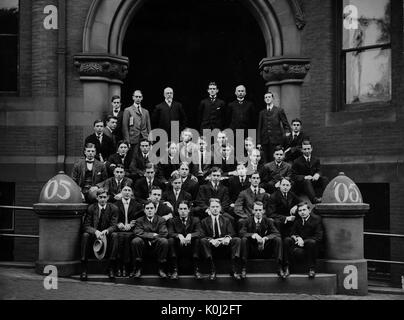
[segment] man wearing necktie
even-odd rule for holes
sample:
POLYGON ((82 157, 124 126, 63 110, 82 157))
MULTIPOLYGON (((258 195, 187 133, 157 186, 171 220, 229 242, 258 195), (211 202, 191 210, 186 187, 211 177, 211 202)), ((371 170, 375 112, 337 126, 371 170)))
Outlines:
POLYGON ((134 236, 134 232, 135 220, 143 214, 143 206, 134 199, 132 188, 127 185, 122 188, 122 199, 115 203, 119 211, 117 227, 118 241, 118 266, 116 276, 121 277, 121 276, 126 277, 131 269, 130 266, 130 245, 131 241, 134 236))
POLYGON ((159 264, 158 271, 159 278, 167 278, 167 275, 164 269, 166 262, 168 250, 168 239, 167 241, 168 232, 165 219, 159 216, 155 215, 156 209, 155 204, 149 199, 144 205, 145 216, 139 218, 135 221, 134 238, 131 243, 132 252, 132 256, 134 260, 134 268, 129 277, 137 278, 141 277, 144 252, 146 250, 151 252, 156 258, 159 264))
POLYGON ((202 250, 210 265, 210 271, 209 280, 216 280, 216 270, 214 260, 215 257, 224 257, 230 255, 231 261, 231 269, 230 273, 233 278, 240 281, 240 276, 237 271, 238 260, 240 259, 240 238, 237 237, 230 220, 220 214, 221 210, 220 200, 213 198, 209 200, 209 216, 201 221, 201 227, 202 231, 201 236, 201 244, 202 250))
POLYGON ((294 189, 298 192, 306 194, 310 200, 312 204, 321 203, 321 196, 325 188, 328 183, 328 178, 321 175, 321 169, 320 160, 312 155, 312 151, 313 149, 310 140, 304 140, 302 144, 302 149, 303 155, 296 159, 293 164, 292 169, 292 178, 296 184, 294 189))
POLYGON ((295 160, 302 155, 302 142, 305 140, 309 140, 309 137, 301 130, 302 126, 302 121, 297 118, 291 121, 292 133, 290 136, 286 137, 284 142, 285 154, 285 161, 291 164, 295 160))
POLYGON ((86 137, 84 144, 91 143, 95 144, 96 150, 96 154, 95 158, 102 162, 106 162, 110 155, 116 152, 112 139, 107 136, 103 134, 104 126, 104 121, 96 119, 93 125, 94 133, 86 137))
POLYGON ((171 260, 171 266, 172 270, 171 279, 178 279, 178 258, 192 258, 194 270, 195 279, 201 279, 201 275, 199 271, 199 254, 200 242, 201 226, 200 221, 197 217, 193 217, 190 213, 191 205, 189 201, 184 200, 179 203, 178 210, 179 215, 168 221, 169 243, 169 253, 171 260))
POLYGON ((319 247, 322 243, 323 237, 323 229, 321 217, 310 213, 309 205, 305 202, 298 203, 298 213, 300 218, 295 220, 290 233, 290 237, 285 238, 283 243, 284 249, 284 259, 285 277, 289 275, 289 263, 296 263, 301 260, 306 259, 309 265, 309 272, 308 274, 309 278, 315 278, 315 273, 316 261, 319 247))
POLYGON ((274 105, 274 97, 272 92, 268 92, 264 95, 264 99, 266 104, 266 108, 259 113, 259 118, 257 130, 257 145, 258 149, 261 146, 264 152, 265 162, 269 162, 273 160, 273 156, 274 148, 278 145, 282 145, 284 140, 284 135, 289 136, 291 131, 291 129, 284 110, 281 108, 274 105))
POLYGON ((282 260, 282 241, 281 236, 273 221, 265 216, 264 204, 259 201, 255 201, 253 208, 253 215, 243 220, 240 224, 239 234, 241 238, 241 247, 242 265, 241 278, 245 278, 247 273, 247 258, 269 258, 273 255, 275 258, 278 265, 278 276, 283 277, 282 260))
POLYGON ((173 173, 171 180, 171 186, 173 187, 163 193, 162 199, 164 203, 170 207, 173 211, 175 216, 178 216, 178 206, 181 201, 192 201, 192 197, 189 193, 184 190, 182 190, 182 183, 181 176, 177 173, 173 173))
POLYGON ((109 196, 108 201, 113 203, 120 200, 122 197, 121 191, 124 186, 129 186, 131 187, 133 183, 132 179, 125 177, 125 170, 123 165, 119 164, 114 167, 114 177, 109 178, 106 180, 98 184, 98 186, 104 188, 107 192, 109 196))
POLYGON ((108 195, 106 191, 101 188, 97 190, 96 195, 97 202, 88 206, 84 219, 83 226, 84 232, 81 238, 81 264, 82 268, 80 278, 83 281, 87 280, 87 270, 88 252, 90 247, 96 239, 107 237, 107 246, 111 248, 110 253, 108 271, 109 278, 112 279, 115 277, 115 270, 118 245, 118 240, 117 235, 114 231, 117 229, 118 210, 116 206, 107 202, 108 195))
POLYGON ((279 187, 280 181, 282 177, 291 177, 291 165, 283 160, 284 158, 284 152, 282 146, 276 146, 274 150, 274 155, 273 153, 274 161, 271 162, 264 165, 262 172, 262 186, 267 192, 271 194, 275 192, 279 187))
POLYGON ((230 201, 231 202, 230 207, 233 212, 234 210, 235 203, 240 193, 251 186, 248 178, 247 177, 246 173, 247 173, 246 165, 243 163, 239 163, 237 166, 237 174, 233 176, 230 177, 228 181, 228 186, 230 201))
POLYGON ((217 84, 214 82, 210 82, 207 91, 210 96, 202 100, 201 99, 198 109, 198 113, 200 122, 199 124, 200 132, 203 136, 203 130, 208 129, 212 130, 217 129, 221 130, 224 128, 225 116, 225 102, 221 99, 217 97, 219 90, 217 84))

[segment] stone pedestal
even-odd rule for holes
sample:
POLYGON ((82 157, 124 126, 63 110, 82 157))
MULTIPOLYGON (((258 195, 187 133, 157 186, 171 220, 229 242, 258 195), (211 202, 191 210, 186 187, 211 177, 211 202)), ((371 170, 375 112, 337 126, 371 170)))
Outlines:
POLYGON ((317 204, 315 210, 317 214, 321 215, 325 232, 326 260, 325 264, 327 273, 337 273, 337 293, 351 295, 366 295, 368 292, 367 269, 367 262, 364 258, 363 233, 363 220, 364 216, 369 209, 369 205, 364 203, 360 192, 356 184, 342 173, 330 182, 323 193, 323 203, 317 204))
POLYGON ((56 176, 51 178, 43 188, 41 192, 39 203, 33 205, 34 209, 39 218, 39 254, 35 269, 38 274, 44 274, 44 270, 46 266, 51 265, 57 267, 58 276, 69 276, 78 272, 80 261, 80 233, 82 217, 88 205, 83 203, 80 188, 73 180, 62 172, 56 176))

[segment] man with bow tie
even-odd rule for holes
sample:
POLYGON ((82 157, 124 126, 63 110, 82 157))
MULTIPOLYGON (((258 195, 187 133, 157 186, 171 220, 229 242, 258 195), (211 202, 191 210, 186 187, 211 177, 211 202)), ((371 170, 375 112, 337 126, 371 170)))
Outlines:
POLYGON ((302 130, 302 121, 297 118, 291 121, 292 132, 291 135, 285 137, 284 144, 283 144, 285 151, 285 161, 292 164, 295 159, 302 155, 302 142, 305 140, 309 140, 309 138, 302 130))
POLYGON ((191 204, 189 201, 183 200, 178 204, 178 216, 168 221, 169 243, 169 254, 171 261, 172 272, 171 279, 178 279, 178 261, 179 257, 183 257, 192 258, 194 270, 195 279, 201 279, 201 275, 199 271, 199 256, 200 242, 201 226, 199 218, 190 215, 191 204))
POLYGON ((273 156, 275 161, 265 164, 262 170, 262 186, 267 192, 271 194, 278 190, 281 178, 284 177, 291 177, 291 165, 283 160, 284 158, 284 151, 282 146, 276 146, 274 150, 273 156))
POLYGON ((324 190, 328 182, 328 178, 321 174, 321 169, 320 160, 312 155, 313 149, 310 140, 304 140, 302 144, 302 151, 303 155, 296 159, 292 166, 292 178, 295 183, 295 190, 303 193, 308 196, 312 204, 320 203, 322 201, 321 197, 324 190))
POLYGON ((137 150, 141 139, 148 139, 151 130, 151 126, 150 115, 148 110, 142 107, 141 103, 143 99, 142 91, 138 90, 135 90, 132 97, 134 102, 132 105, 124 110, 122 124, 122 131, 124 140, 130 142, 131 146, 131 151, 134 155, 137 150))
POLYGON ((87 280, 87 270, 88 252, 90 247, 96 239, 100 239, 107 236, 107 248, 111 248, 110 253, 108 273, 110 279, 114 279, 115 275, 114 271, 116 263, 118 243, 117 236, 115 232, 118 218, 118 210, 116 206, 107 202, 108 195, 106 191, 101 188, 96 191, 97 202, 88 206, 84 219, 83 226, 84 232, 81 239, 81 264, 82 268, 80 278, 83 281, 87 280))
POLYGON ((114 153, 115 151, 112 139, 107 136, 103 134, 104 126, 104 122, 101 120, 94 120, 94 133, 86 137, 84 144, 91 143, 95 145, 96 150, 96 154, 95 158, 100 161, 104 163, 106 162, 110 155, 114 153))
POLYGON ((71 175, 72 178, 79 186, 87 203, 94 201, 96 199, 91 199, 91 194, 98 189, 97 185, 108 178, 106 168, 104 164, 96 159, 95 158, 96 150, 95 145, 91 143, 87 143, 84 148, 84 154, 85 158, 79 160, 74 164, 71 175))
POLYGON ((273 156, 274 148, 278 145, 282 145, 284 139, 284 135, 290 135, 291 129, 284 110, 281 108, 274 105, 274 97, 272 92, 267 92, 264 96, 266 107, 259 113, 259 117, 257 131, 257 147, 262 147, 264 154, 265 162, 269 162, 273 160, 273 156))
POLYGON ((242 279, 246 278, 247 270, 247 258, 268 258, 274 256, 278 265, 278 276, 283 277, 282 260, 282 242, 281 235, 271 219, 265 216, 264 204, 259 201, 255 201, 253 205, 253 215, 242 221, 240 224, 239 234, 241 239, 241 248, 242 264, 241 277, 242 279))
POLYGON ((200 101, 198 112, 200 122, 199 126, 201 135, 204 129, 208 129, 212 130, 217 129, 221 130, 224 128, 225 118, 225 102, 221 99, 217 97, 219 90, 217 84, 214 82, 210 82, 207 91, 209 95, 208 97, 200 101))
POLYGON ((321 217, 311 213, 307 202, 302 202, 297 205, 297 210, 300 218, 295 220, 290 233, 290 237, 285 238, 283 243, 284 251, 284 266, 285 272, 284 277, 286 277, 290 274, 289 265, 293 260, 296 264, 298 260, 307 259, 309 266, 309 270, 308 274, 309 278, 315 278, 315 273, 316 261, 319 248, 322 243, 324 232, 321 217))
POLYGON ((168 248, 168 239, 167 241, 168 232, 165 219, 155 214, 156 210, 155 204, 149 199, 144 205, 144 209, 145 215, 139 218, 135 221, 134 238, 131 243, 132 252, 132 256, 134 260, 134 268, 129 277, 139 278, 142 274, 142 267, 145 251, 153 255, 158 260, 158 274, 160 278, 167 278, 167 275, 165 271, 165 266, 167 258, 168 248))
POLYGON ((131 187, 133 183, 132 179, 125 177, 125 171, 123 165, 119 164, 115 166, 113 173, 114 177, 109 178, 102 182, 97 185, 105 190, 106 190, 109 196, 109 202, 115 203, 117 201, 121 200, 122 196, 121 190, 122 192, 123 187, 127 186, 131 187))

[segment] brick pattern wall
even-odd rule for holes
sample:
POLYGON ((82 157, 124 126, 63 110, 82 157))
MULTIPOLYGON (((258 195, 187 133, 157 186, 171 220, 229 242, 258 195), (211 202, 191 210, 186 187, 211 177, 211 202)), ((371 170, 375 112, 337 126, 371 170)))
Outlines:
POLYGON ((32 45, 31 38, 32 40, 31 27, 31 6, 32 0, 20 0, 20 40, 19 44, 20 48, 19 71, 19 96, 23 96, 27 97, 32 95, 31 84, 32 66, 31 51, 32 45))

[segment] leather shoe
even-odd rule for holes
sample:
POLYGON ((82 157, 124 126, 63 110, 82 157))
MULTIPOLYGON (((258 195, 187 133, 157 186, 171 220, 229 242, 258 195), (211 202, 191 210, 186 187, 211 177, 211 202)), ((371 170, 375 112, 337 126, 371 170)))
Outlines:
POLYGON ((280 278, 285 279, 285 274, 281 266, 280 268, 279 266, 277 274, 280 278))
POLYGON ((231 276, 236 280, 241 280, 241 278, 239 274, 235 272, 231 272, 231 276))
POLYGON ((312 268, 309 269, 308 277, 310 278, 314 278, 315 276, 315 270, 312 268))
POLYGON ((246 268, 242 268, 241 273, 240 275, 241 279, 245 279, 247 276, 246 268))
POLYGON ((109 269, 108 274, 109 279, 115 279, 115 275, 113 269, 109 269))
POLYGON ((140 278, 141 276, 141 268, 137 268, 135 269, 130 273, 129 277, 132 278, 140 278))
POLYGON ((122 271, 122 277, 127 277, 127 272, 125 266, 122 271))
POLYGON ((163 279, 167 278, 167 274, 165 273, 163 269, 160 268, 158 271, 158 273, 159 277, 163 279))
POLYGON ((211 271, 210 275, 209 276, 209 280, 213 280, 212 281, 216 280, 216 272, 215 271, 211 271))
POLYGON ((171 273, 171 277, 169 277, 173 280, 178 280, 179 276, 178 278, 178 274, 177 270, 174 269, 172 275, 171 273))
POLYGON ((80 274, 80 280, 83 281, 87 281, 88 277, 87 278, 87 273, 88 272, 84 271, 80 274))
POLYGON ((121 271, 119 268, 116 273, 116 277, 121 277, 122 275, 121 271))
POLYGON ((200 280, 202 279, 202 276, 198 269, 196 269, 194 273, 195 279, 200 280))
POLYGON ((289 278, 290 273, 289 266, 286 266, 284 269, 284 273, 283 277, 285 280, 288 276, 289 278))

